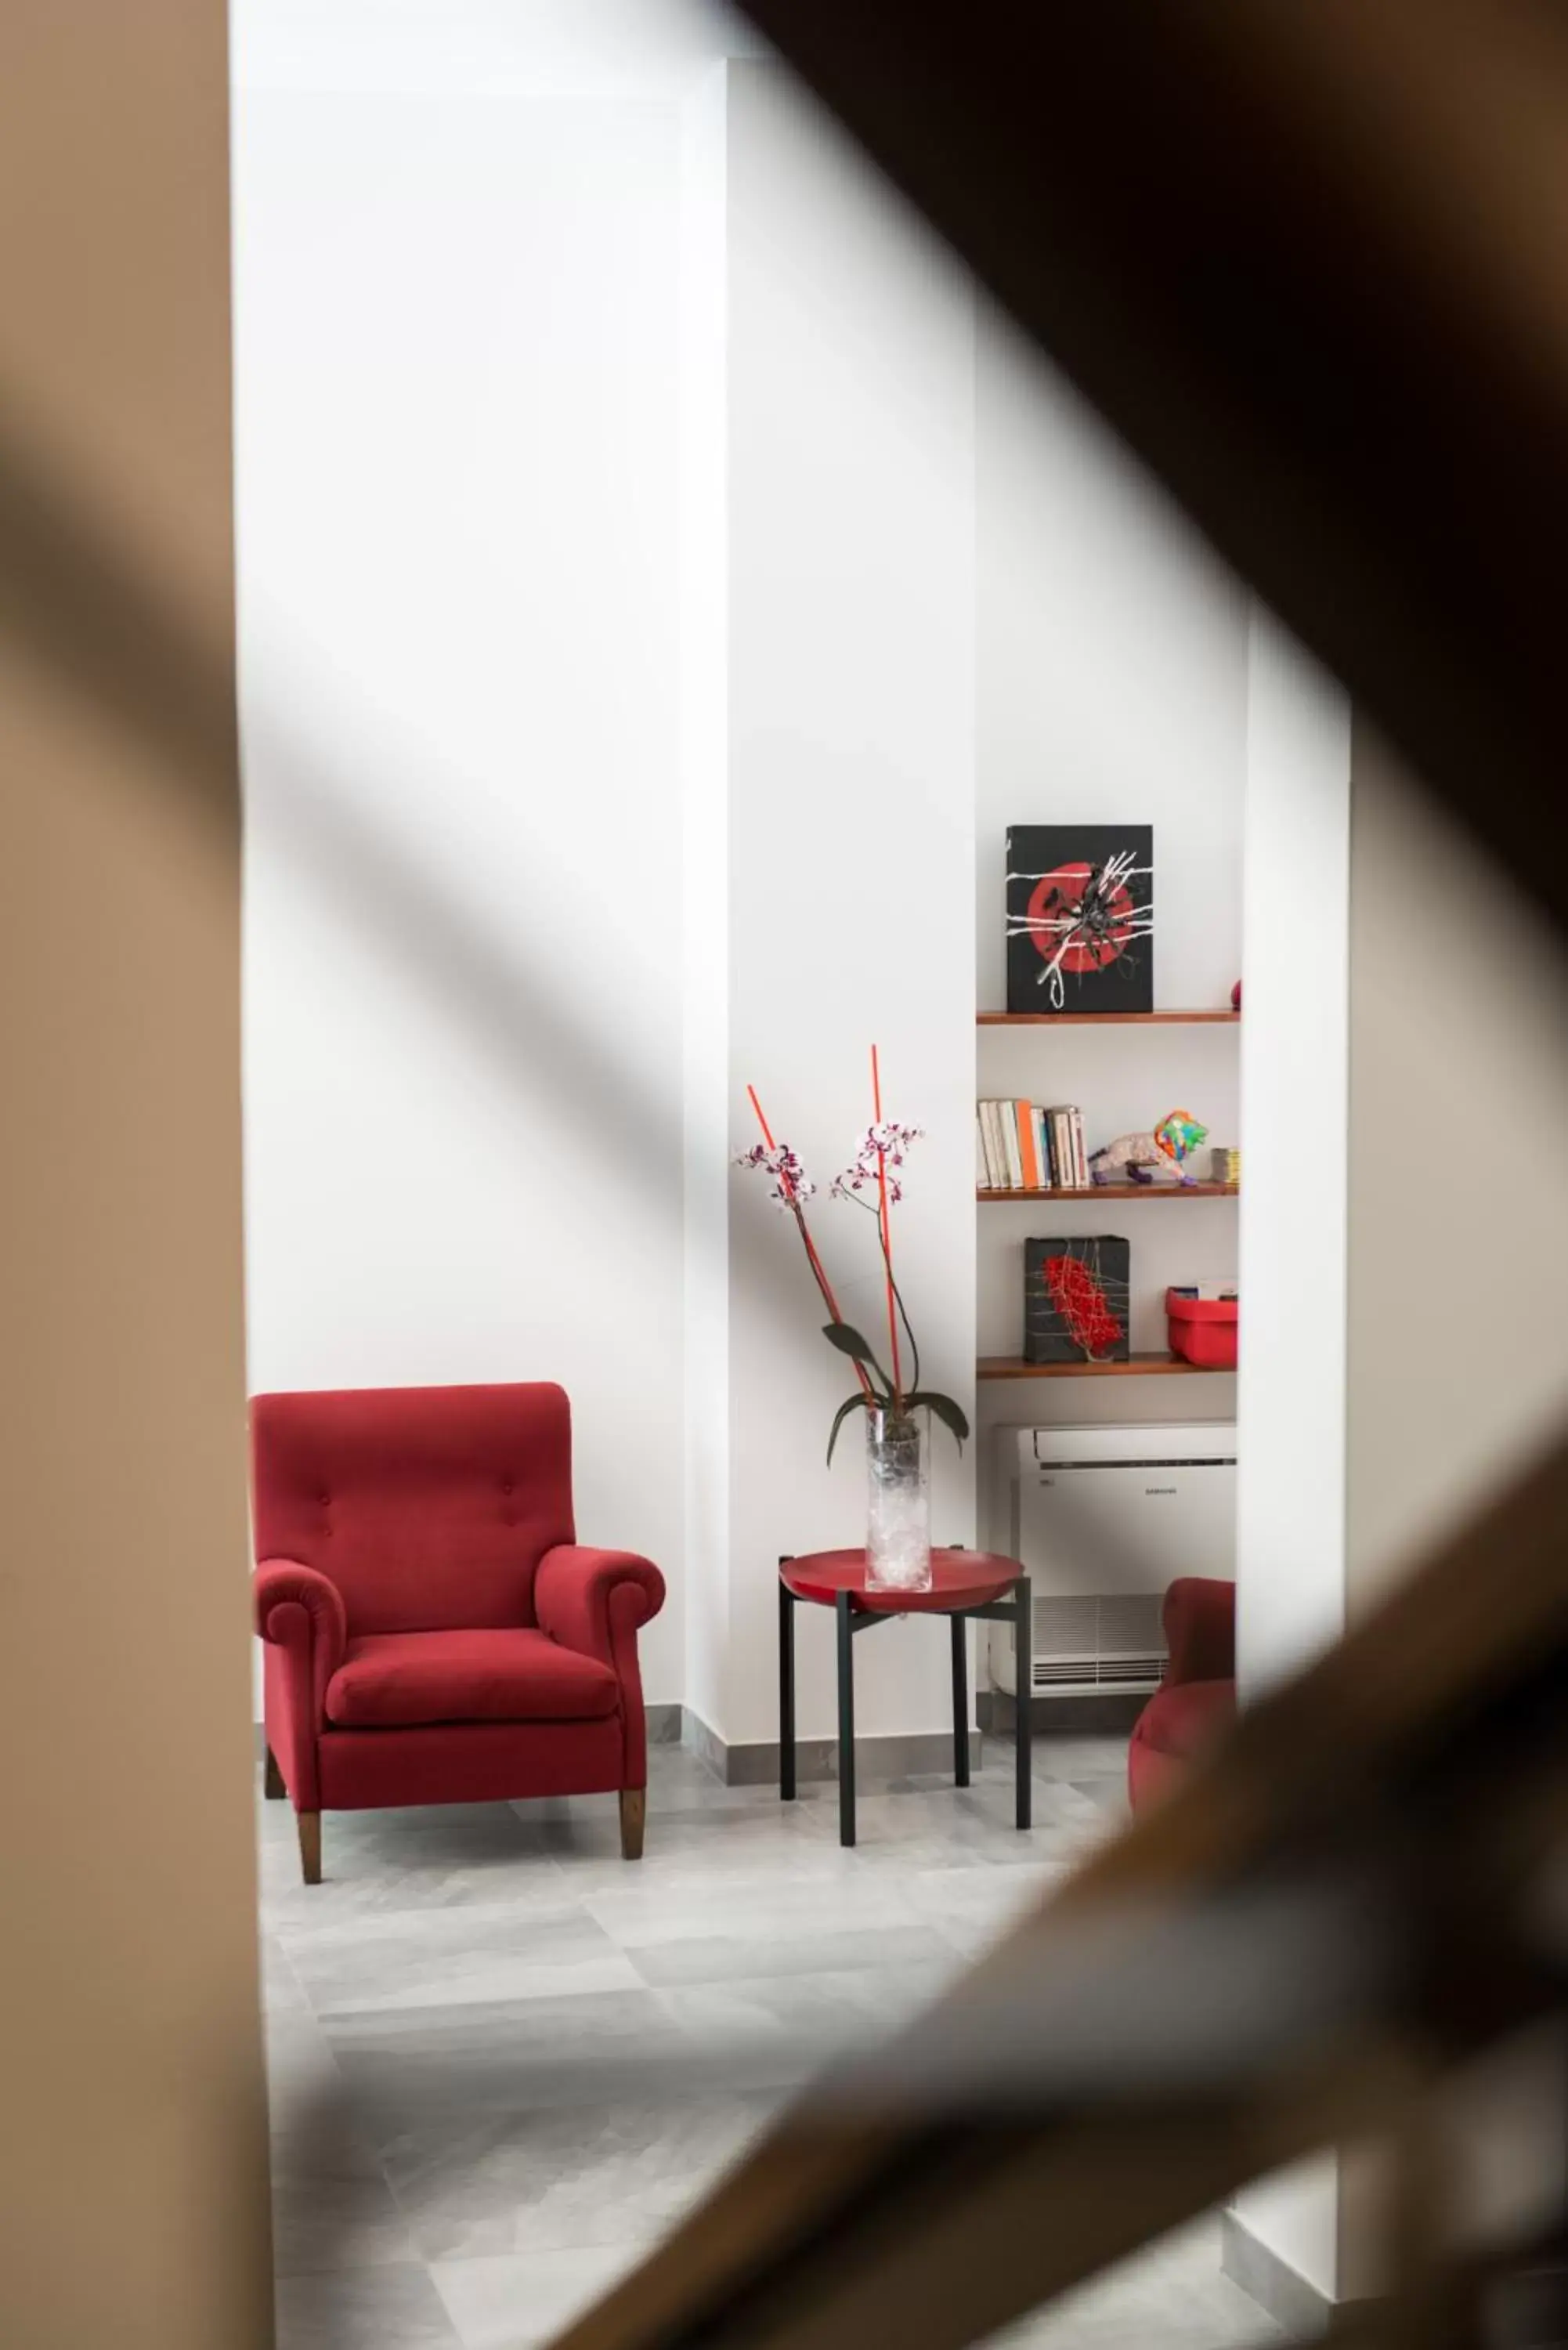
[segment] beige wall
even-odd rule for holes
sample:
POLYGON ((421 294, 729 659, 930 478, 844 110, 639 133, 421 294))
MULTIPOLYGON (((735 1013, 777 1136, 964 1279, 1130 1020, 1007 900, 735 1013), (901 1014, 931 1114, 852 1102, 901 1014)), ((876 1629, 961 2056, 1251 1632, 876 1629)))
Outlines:
POLYGON ((271 2338, 249 1779, 239 1202, 237 792, 233 720, 224 16, 221 0, 11 1, 0 37, 0 1064, 5 1070, 0 1178, 4 1633, 0 1644, 5 1880, 0 2012, 0 2205, 5 2211, 0 2337, 33 2350, 257 2350, 271 2338))
POLYGON ((1358 720, 1354 744, 1352 827, 1346 1593, 1354 1620, 1434 1535, 1509 1475, 1568 1411, 1568 958, 1527 907, 1424 798, 1376 733, 1358 720))
MULTIPOLYGON (((1247 818, 1248 925, 1243 1138, 1251 1176, 1243 1205, 1242 1276, 1251 1304, 1242 1367, 1239 1608, 1243 1691, 1291 1669, 1376 1603, 1452 1520, 1480 1505, 1568 1410, 1568 957, 1478 853, 1432 808, 1378 736, 1260 614, 1253 642, 1247 818), (1305 1342, 1288 1334, 1301 1315, 1315 1316, 1305 1342)), ((1346 2299, 1375 2289, 1376 2179, 1354 2149, 1338 2170, 1319 2163, 1249 2190, 1234 2206, 1243 2227, 1321 2291, 1346 2299)), ((1538 2116, 1497 2109, 1485 2149, 1495 2171, 1518 2173, 1518 2147, 1535 2146, 1538 2116)))
MULTIPOLYGON (((1367 1612, 1442 1531, 1508 1479, 1568 1413, 1568 960, 1518 895, 1425 799, 1387 745, 1358 718, 1353 742, 1350 906, 1350 1070, 1345 1600, 1349 1621, 1367 1612)), ((1562 2115, 1534 2093, 1548 2076, 1529 2054, 1469 2117, 1463 2135, 1475 2172, 1509 2197, 1540 2192, 1542 2127, 1561 2145, 1562 2115)), ((1347 2161, 1342 2176, 1338 2226, 1339 2293, 1346 2298, 1384 2289, 1378 2261, 1376 2167, 1347 2161)))

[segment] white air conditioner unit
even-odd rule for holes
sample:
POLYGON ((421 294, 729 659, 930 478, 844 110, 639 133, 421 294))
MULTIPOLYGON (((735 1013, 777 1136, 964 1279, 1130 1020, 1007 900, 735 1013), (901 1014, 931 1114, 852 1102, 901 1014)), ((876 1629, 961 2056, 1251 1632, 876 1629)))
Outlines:
MULTIPOLYGON (((1163 1595, 1170 1581, 1184 1575, 1234 1577, 1236 1431, 1233 1424, 1024 1429, 997 1431, 1012 1491, 1010 1551, 1027 1568, 1032 1583, 1033 1647, 1027 1685, 1037 1695, 1153 1690, 1160 1681, 1166 1659, 1160 1615, 1163 1595)), ((1000 1690, 1016 1695, 1018 1679, 1012 1627, 991 1627, 991 1679, 1000 1690)))

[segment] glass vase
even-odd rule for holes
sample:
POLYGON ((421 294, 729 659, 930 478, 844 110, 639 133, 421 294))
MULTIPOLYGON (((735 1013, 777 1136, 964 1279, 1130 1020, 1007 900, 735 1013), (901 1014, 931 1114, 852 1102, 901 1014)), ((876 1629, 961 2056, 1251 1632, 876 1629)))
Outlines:
POLYGON ((870 1409, 866 1412, 867 1486, 867 1583, 870 1589, 923 1591, 932 1586, 926 1426, 921 1416, 870 1409))

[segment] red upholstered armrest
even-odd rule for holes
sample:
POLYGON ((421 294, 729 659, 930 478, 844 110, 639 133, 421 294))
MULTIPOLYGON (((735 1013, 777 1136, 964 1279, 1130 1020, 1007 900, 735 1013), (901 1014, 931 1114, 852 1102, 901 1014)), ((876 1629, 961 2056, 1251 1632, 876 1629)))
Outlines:
POLYGON ((659 1610, 665 1596, 665 1582, 659 1569, 641 1555, 578 1545, 560 1545, 544 1554, 537 1565, 534 1589, 535 1609, 540 1627, 562 1645, 613 1666, 625 1680, 628 1669, 635 1676, 635 1633, 659 1610))
POLYGON ((1169 1659, 1167 1679, 1169 1683, 1233 1679, 1235 1672, 1235 1586, 1229 1581, 1186 1576, 1171 1583, 1165 1595, 1163 1618, 1169 1659))
POLYGON ((274 1559, 259 1564, 253 1583, 257 1633, 264 1638, 291 1647, 302 1627, 306 1631, 311 1646, 326 1663, 327 1679, 342 1661, 347 1638, 345 1606, 337 1586, 317 1569, 294 1560, 274 1559), (293 1610, 304 1610, 304 1627, 293 1610))
POLYGON ((268 1742, 297 1809, 315 1810, 319 1804, 316 1740, 324 1721, 327 1684, 343 1661, 347 1636, 345 1607, 337 1587, 319 1571, 293 1560, 273 1559, 261 1563, 253 1577, 256 1629, 270 1649, 266 1679, 266 1723, 268 1742))

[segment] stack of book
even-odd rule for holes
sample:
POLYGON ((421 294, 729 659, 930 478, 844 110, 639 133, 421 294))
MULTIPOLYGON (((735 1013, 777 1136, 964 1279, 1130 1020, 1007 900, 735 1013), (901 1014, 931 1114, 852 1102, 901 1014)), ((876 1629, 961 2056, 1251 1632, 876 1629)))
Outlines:
POLYGON ((977 1184, 984 1190, 1005 1191, 1082 1190, 1090 1187, 1081 1112, 1075 1105, 1044 1107, 1025 1101, 990 1099, 977 1102, 977 1184))

